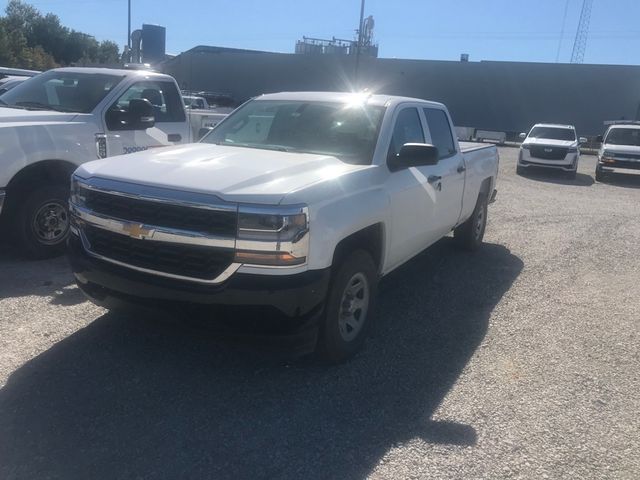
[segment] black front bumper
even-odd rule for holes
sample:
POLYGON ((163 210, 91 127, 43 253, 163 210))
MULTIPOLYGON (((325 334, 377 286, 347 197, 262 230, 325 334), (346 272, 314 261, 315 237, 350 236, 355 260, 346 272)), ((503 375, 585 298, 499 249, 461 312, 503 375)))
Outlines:
POLYGON ((85 295, 96 304, 109 308, 139 306, 179 312, 207 312, 209 318, 242 322, 248 318, 254 323, 287 326, 287 330, 304 330, 315 329, 317 317, 321 314, 329 284, 330 269, 313 270, 298 274, 277 276, 236 273, 220 285, 209 285, 177 280, 140 272, 97 259, 87 254, 77 236, 71 234, 68 243, 68 257, 78 285, 85 295))

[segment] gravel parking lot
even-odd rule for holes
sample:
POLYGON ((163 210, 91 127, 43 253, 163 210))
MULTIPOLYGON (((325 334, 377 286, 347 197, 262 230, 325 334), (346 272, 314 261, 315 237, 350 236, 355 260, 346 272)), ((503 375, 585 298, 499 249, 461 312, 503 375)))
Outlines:
POLYGON ((633 479, 640 473, 640 297, 640 181, 618 179, 607 184, 593 183, 595 157, 584 157, 576 181, 549 174, 515 175, 516 148, 502 148, 498 201, 491 207, 485 247, 475 254, 458 252, 447 237, 382 282, 375 334, 351 363, 326 368, 310 359, 288 360, 279 355, 230 344, 201 328, 109 313, 86 302, 73 283, 64 259, 29 263, 5 246, 0 246, 0 479, 255 478, 592 478, 633 479))

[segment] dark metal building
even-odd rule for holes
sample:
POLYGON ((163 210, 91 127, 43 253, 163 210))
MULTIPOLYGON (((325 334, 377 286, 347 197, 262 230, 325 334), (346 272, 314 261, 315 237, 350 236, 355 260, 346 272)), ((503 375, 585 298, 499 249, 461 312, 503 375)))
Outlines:
POLYGON ((499 62, 461 62, 371 58, 361 57, 357 76, 355 70, 355 58, 345 55, 316 55, 288 54, 199 46, 163 63, 160 68, 177 79, 183 89, 204 90, 230 94, 240 101, 264 93, 283 91, 321 90, 336 91, 367 88, 374 92, 410 96, 443 102, 449 107, 456 125, 509 132, 525 131, 536 122, 570 123, 576 125, 580 135, 596 135, 602 132, 604 120, 637 119, 640 114, 640 67, 633 66, 499 62))

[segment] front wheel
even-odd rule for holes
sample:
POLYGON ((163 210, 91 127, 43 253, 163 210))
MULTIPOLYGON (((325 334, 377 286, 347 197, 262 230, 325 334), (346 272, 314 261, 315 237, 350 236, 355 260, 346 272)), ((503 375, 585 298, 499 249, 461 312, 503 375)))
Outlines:
POLYGON ((599 166, 596 167, 595 176, 595 180, 599 182, 603 182, 605 179, 605 175, 604 173, 599 166))
POLYGON ((466 250, 475 251, 481 246, 483 239, 486 227, 488 212, 488 203, 487 196, 481 192, 478 198, 477 203, 470 218, 454 230, 454 238, 458 245, 466 250))
POLYGON ((344 361, 356 353, 363 343, 371 324, 377 289, 378 276, 376 267, 370 255, 362 250, 356 250, 347 256, 334 273, 326 302, 325 314, 321 325, 317 351, 322 358, 332 363, 338 363, 344 361))
POLYGON ((66 187, 59 185, 53 185, 37 188, 29 192, 14 218, 14 231, 18 246, 26 256, 36 259, 48 258, 62 254, 65 248, 65 242, 68 235, 70 221, 69 217, 68 204, 69 191, 66 187))

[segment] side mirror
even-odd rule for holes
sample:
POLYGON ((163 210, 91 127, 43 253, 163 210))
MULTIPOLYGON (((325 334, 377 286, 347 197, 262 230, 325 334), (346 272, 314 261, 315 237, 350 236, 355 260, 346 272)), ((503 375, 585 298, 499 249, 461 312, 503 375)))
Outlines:
POLYGON ((210 132, 210 131, 214 129, 211 127, 203 127, 199 129, 198 134, 198 140, 200 140, 210 132))
POLYGON ((580 145, 588 143, 588 139, 585 137, 579 137, 579 143, 580 145))
POLYGON ((419 166, 436 165, 438 162, 439 157, 438 150, 435 146, 429 144, 413 143, 407 143, 402 146, 399 153, 393 156, 388 159, 388 165, 391 171, 396 171, 401 169, 419 166))
POLYGON ((596 142, 601 143, 603 143, 604 139, 603 141, 603 135, 598 135, 596 138, 596 142))
POLYGON ((129 107, 128 111, 129 115, 129 128, 135 130, 143 130, 151 128, 155 125, 155 120, 153 106, 147 99, 133 99, 129 101, 129 107))
POLYGON ((519 138, 523 140, 527 137, 527 134, 523 132, 519 134, 519 138))

